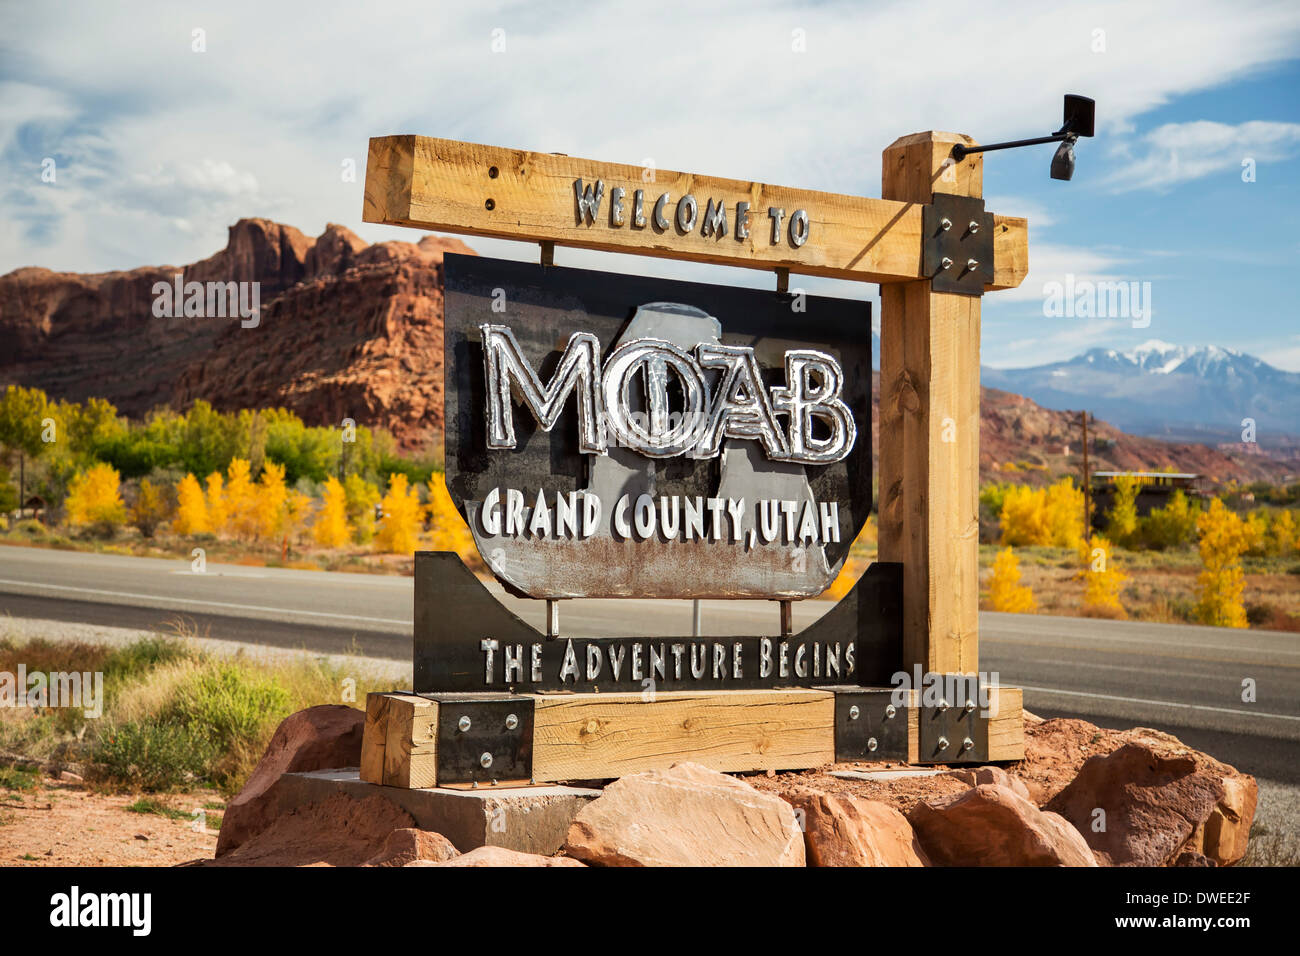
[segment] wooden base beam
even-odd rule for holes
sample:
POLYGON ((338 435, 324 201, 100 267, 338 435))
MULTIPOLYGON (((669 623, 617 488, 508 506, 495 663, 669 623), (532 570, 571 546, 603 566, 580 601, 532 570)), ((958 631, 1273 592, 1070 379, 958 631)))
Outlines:
MULTIPOLYGON (((501 779, 497 785, 547 784, 564 781, 609 779, 689 760, 722 772, 807 769, 836 763, 836 692, 818 689, 781 689, 692 692, 526 695, 511 698, 532 703, 531 776, 528 780, 501 779)), ((440 723, 456 719, 456 704, 406 693, 369 694, 361 760, 362 781, 403 788, 473 786, 439 779, 437 746, 440 723)), ((990 688, 987 762, 1022 760, 1024 751, 1021 692, 1015 688, 990 688)), ((906 711, 907 736, 906 753, 879 753, 877 758, 925 762, 919 752, 920 709, 913 690, 906 711)))

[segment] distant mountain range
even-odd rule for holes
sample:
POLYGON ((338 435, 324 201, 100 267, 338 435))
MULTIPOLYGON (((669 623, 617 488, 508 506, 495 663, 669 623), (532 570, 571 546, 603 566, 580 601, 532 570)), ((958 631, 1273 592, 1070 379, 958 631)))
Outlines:
MULTIPOLYGON (((436 446, 442 435, 443 254, 473 252, 456 239, 427 236, 415 243, 394 241, 369 245, 343 226, 330 224, 318 238, 269 220, 244 218, 230 228, 227 246, 207 259, 184 266, 144 266, 128 272, 79 274, 25 267, 0 277, 0 383, 42 387, 51 397, 81 401, 93 396, 109 399, 122 413, 138 418, 160 404, 183 409, 200 397, 225 410, 285 406, 313 425, 338 424, 346 417, 391 431, 404 451, 436 446), (259 282, 262 310, 257 328, 244 328, 239 319, 162 317, 153 310, 155 283, 171 284, 180 272, 186 282, 259 282)), ((1091 464, 1094 469, 1191 471, 1218 480, 1282 480, 1300 471, 1300 438, 1276 455, 1267 446, 1279 429, 1300 435, 1300 376, 1278 371, 1257 359, 1220 349, 1188 350, 1152 343, 1129 354, 1097 349, 1071 361, 1034 369, 982 371, 980 462, 983 479, 1043 481, 1058 473, 1077 473, 1080 463, 1077 417, 1063 410, 1089 409, 1095 416, 1091 464), (1240 445, 1240 419, 1254 416, 1267 455, 1240 445), (1184 438, 1170 431, 1180 421, 1189 429, 1184 438)), ((872 415, 873 449, 878 449, 879 415, 872 415)))
POLYGON ((1023 395, 1046 407, 1086 410, 1130 433, 1181 441, 1242 442, 1243 420, 1253 419, 1257 441, 1265 448, 1294 447, 1300 443, 1300 373, 1281 371, 1255 356, 1215 346, 1189 348, 1152 340, 1130 351, 1096 348, 1066 361, 1019 369, 982 369, 981 384, 1023 395))

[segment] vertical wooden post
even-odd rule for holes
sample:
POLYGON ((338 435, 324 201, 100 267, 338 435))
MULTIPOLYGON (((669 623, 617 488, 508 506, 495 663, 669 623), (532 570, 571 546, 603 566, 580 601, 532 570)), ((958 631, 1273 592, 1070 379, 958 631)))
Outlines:
MULTIPOLYGON (((904 564, 904 661, 909 669, 918 664, 929 673, 975 673, 978 669, 978 529, 980 297, 933 291, 929 279, 881 285, 882 304, 879 427, 879 554, 881 560, 904 564)), ((969 155, 959 162, 950 158, 953 144, 975 145, 968 136, 932 131, 901 137, 883 151, 882 198, 928 205, 936 192, 972 197, 982 196, 982 154, 969 155)))

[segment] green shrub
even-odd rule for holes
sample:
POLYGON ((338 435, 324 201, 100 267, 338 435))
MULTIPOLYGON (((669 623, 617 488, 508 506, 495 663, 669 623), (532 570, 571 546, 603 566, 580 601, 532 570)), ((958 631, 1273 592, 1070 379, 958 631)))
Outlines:
POLYGON ((158 667, 187 657, 190 653, 183 643, 166 637, 151 635, 112 650, 104 660, 100 668, 104 673, 106 682, 122 682, 141 677, 158 667))
POLYGON ((192 814, 169 806, 160 800, 152 798, 141 798, 124 807, 127 811, 142 814, 153 814, 163 816, 172 819, 190 819, 192 814))
POLYGON ((31 792, 37 789, 41 779, 40 773, 37 769, 14 767, 0 767, 0 789, 31 792))
POLYGON ((183 725, 211 742, 218 752, 227 752, 242 742, 259 740, 266 725, 287 716, 290 711, 290 695, 275 678, 223 661, 201 671, 179 688, 164 718, 183 725))
POLYGON ((149 791, 186 789, 205 779, 216 750, 205 736, 188 727, 173 723, 145 721, 128 723, 102 731, 92 747, 88 767, 92 780, 121 787, 149 791))

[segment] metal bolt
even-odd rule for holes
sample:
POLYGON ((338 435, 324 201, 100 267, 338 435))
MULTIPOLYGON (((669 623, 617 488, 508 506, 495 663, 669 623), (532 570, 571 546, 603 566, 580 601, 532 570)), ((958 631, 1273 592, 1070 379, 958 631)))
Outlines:
POLYGON ((486 769, 491 767, 493 760, 492 755, 485 751, 480 757, 479 761, 482 767, 486 769))
POLYGON ((885 709, 885 715, 888 720, 894 717, 896 713, 896 709, 893 704, 888 704, 885 709))
POLYGON ((979 228, 979 225, 978 221, 973 220, 969 222, 968 228, 969 232, 973 234, 978 232, 979 228))
POLYGON ((952 223, 948 218, 943 218, 941 221, 941 227, 943 231, 947 231, 951 229, 952 223))
POLYGON ((943 269, 946 270, 950 268, 953 264, 953 260, 947 257, 943 257, 941 264, 943 269))
POLYGON ((517 728, 518 724, 518 717, 514 714, 509 714, 506 719, 505 723, 507 730, 513 730, 517 728))
POLYGON ((943 736, 939 736, 937 743, 938 750, 946 750, 949 746, 949 742, 947 738, 943 736))
POLYGON ((940 699, 937 706, 939 711, 942 712, 946 711, 949 707, 949 704, 946 699, 940 699))
POLYGON ((968 699, 964 706, 964 710, 968 713, 972 712, 975 708, 975 703, 968 699))
POLYGON ((973 740, 968 737, 963 740, 962 747, 963 752, 971 750, 974 747, 973 740))
POLYGON ((873 737, 868 739, 867 745, 867 749, 872 752, 877 751, 878 743, 876 738, 873 737))
POLYGON ((471 719, 467 716, 460 716, 458 723, 458 729, 462 732, 468 732, 471 727, 471 719))
POLYGON ((860 713, 859 707, 856 704, 850 707, 848 712, 850 720, 855 720, 859 719, 860 713))
POLYGON ((975 271, 979 264, 977 260, 973 258, 968 259, 966 266, 967 271, 975 271))

